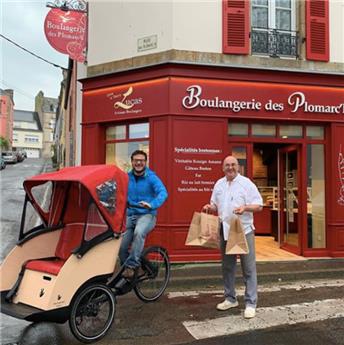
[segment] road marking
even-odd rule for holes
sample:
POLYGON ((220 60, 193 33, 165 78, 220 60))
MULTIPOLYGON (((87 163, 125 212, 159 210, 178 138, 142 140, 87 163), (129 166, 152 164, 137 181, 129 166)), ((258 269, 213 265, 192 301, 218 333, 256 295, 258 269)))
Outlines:
MULTIPOLYGON (((320 279, 316 280, 311 280, 311 281, 282 284, 271 286, 258 286, 258 293, 269 292, 276 292, 289 289, 298 291, 306 289, 310 289, 322 287, 333 287, 344 286, 344 279, 323 280, 320 279)), ((173 298, 188 297, 197 297, 201 294, 210 294, 219 295, 223 296, 223 290, 200 290, 196 291, 169 292, 167 296, 171 299, 173 298)), ((244 296, 244 288, 237 288, 237 296, 244 296)))
POLYGON ((318 300, 311 303, 304 303, 273 307, 257 308, 256 318, 250 319, 244 319, 242 315, 235 315, 209 320, 199 322, 193 321, 185 321, 183 324, 189 333, 197 340, 233 334, 283 325, 289 325, 306 322, 313 322, 336 318, 344 317, 344 299, 330 299, 326 300, 318 300))

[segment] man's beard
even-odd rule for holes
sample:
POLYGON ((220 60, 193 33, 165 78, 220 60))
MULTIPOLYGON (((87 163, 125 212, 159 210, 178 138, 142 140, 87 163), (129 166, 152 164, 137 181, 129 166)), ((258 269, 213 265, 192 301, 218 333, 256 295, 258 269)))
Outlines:
POLYGON ((145 167, 141 170, 138 170, 134 168, 133 169, 135 175, 140 176, 144 174, 146 168, 145 167))

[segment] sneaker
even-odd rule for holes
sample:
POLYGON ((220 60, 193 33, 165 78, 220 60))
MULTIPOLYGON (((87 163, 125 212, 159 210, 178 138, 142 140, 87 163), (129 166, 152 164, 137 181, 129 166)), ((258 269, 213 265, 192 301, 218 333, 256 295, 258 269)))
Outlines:
POLYGON ((255 317, 256 313, 256 309, 253 307, 247 306, 245 309, 244 314, 244 318, 248 319, 253 318, 255 317))
POLYGON ((143 277, 146 273, 145 269, 144 271, 143 269, 140 265, 137 269, 137 276, 139 277, 143 277))
POLYGON ((125 269, 122 274, 123 277, 127 279, 132 279, 134 277, 135 271, 133 268, 128 267, 126 268, 125 269))
POLYGON ((230 300, 225 299, 224 301, 216 305, 218 306, 216 306, 217 310, 219 310, 224 311, 229 309, 232 308, 237 307, 239 305, 238 301, 232 302, 228 301, 230 300))

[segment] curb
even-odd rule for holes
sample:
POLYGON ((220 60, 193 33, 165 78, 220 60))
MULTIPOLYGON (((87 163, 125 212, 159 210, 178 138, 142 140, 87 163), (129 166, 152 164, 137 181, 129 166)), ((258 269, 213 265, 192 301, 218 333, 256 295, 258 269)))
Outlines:
MULTIPOLYGON (((300 281, 312 279, 343 279, 344 275, 344 259, 313 259, 300 262, 258 262, 257 266, 258 284, 273 283, 279 283, 283 281, 291 282, 294 281, 300 281)), ((200 288, 204 289, 217 287, 222 288, 223 284, 220 262, 213 264, 194 264, 181 266, 172 264, 171 271, 171 278, 169 284, 169 290, 180 290, 200 288)), ((240 265, 238 263, 237 268, 236 282, 243 285, 243 278, 240 265)))

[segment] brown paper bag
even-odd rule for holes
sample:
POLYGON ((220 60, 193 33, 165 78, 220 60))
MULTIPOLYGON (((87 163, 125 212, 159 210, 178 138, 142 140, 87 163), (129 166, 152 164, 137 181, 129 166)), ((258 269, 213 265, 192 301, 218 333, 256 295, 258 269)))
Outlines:
POLYGON ((196 246, 200 246, 208 248, 219 248, 219 224, 218 217, 210 214, 204 213, 194 212, 193 217, 191 222, 186 240, 185 245, 196 246))
POLYGON ((201 228, 201 213, 197 212, 194 212, 193 217, 191 223, 189 227, 188 234, 186 240, 185 245, 196 246, 201 246, 201 240, 200 236, 201 228))
POLYGON ((201 239, 201 244, 203 247, 212 248, 219 248, 220 239, 219 234, 219 221, 218 217, 207 213, 201 213, 201 231, 200 235, 201 239))
POLYGON ((225 254, 248 254, 249 250, 244 230, 241 223, 240 219, 236 216, 232 216, 230 222, 230 226, 229 237, 227 241, 225 254))

